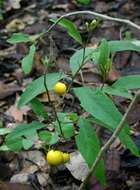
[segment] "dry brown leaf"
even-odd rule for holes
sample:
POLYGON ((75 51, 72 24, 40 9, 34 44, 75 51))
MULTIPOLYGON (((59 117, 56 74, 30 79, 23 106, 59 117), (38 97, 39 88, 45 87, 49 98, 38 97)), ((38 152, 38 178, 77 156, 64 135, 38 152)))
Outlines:
POLYGON ((113 150, 108 151, 107 156, 106 164, 106 168, 109 172, 110 171, 114 172, 119 173, 120 167, 120 157, 119 152, 115 149, 111 149, 113 150))
POLYGON ((67 168, 76 179, 83 181, 88 172, 88 167, 84 159, 78 151, 76 152, 74 152, 70 154, 70 162, 66 164, 66 166, 67 168))
POLYGON ((23 112, 20 110, 14 105, 12 106, 8 109, 6 113, 14 118, 16 122, 22 122, 23 120, 23 112))
POLYGON ((21 109, 22 110, 18 109, 17 104, 19 97, 17 97, 14 105, 11 106, 6 112, 6 114, 13 117, 16 123, 17 122, 23 122, 23 115, 26 115, 27 113, 31 108, 29 106, 25 106, 21 109))
POLYGON ((22 0, 9 0, 10 6, 14 9, 18 9, 22 6, 20 6, 20 1, 22 0))
POLYGON ((10 57, 16 54, 16 46, 11 46, 11 47, 1 50, 0 51, 0 59, 6 58, 10 58, 8 57, 12 58, 10 57))
MULTIPOLYGON (((56 94, 52 92, 49 92, 50 98, 52 102, 60 102, 60 97, 56 94)), ((50 102, 48 101, 48 97, 47 93, 43 93, 43 94, 39 96, 39 100, 42 102, 50 102)))
POLYGON ((33 189, 30 185, 26 185, 14 183, 10 183, 2 182, 0 184, 0 190, 33 190, 33 189))
POLYGON ((16 92, 21 90, 21 88, 15 84, 13 83, 5 84, 1 82, 0 83, 0 100, 5 98, 15 93, 16 92))
POLYGON ((6 25, 6 28, 7 32, 15 32, 21 30, 23 30, 25 27, 25 23, 20 19, 15 19, 13 20, 9 23, 6 25))

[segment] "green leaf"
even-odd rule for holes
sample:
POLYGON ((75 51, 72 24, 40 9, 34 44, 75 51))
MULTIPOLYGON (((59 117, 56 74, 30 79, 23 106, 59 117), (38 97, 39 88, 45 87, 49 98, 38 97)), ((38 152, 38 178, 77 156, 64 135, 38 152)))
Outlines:
POLYGON ((105 86, 104 88, 103 86, 103 90, 102 88, 103 92, 105 92, 107 94, 118 96, 124 97, 130 99, 131 99, 134 97, 130 94, 132 93, 127 92, 129 91, 123 88, 116 88, 113 86, 105 86))
POLYGON ((45 128, 45 125, 40 123, 36 121, 31 122, 33 123, 27 124, 21 124, 17 125, 15 129, 8 135, 7 135, 6 139, 15 139, 19 137, 24 136, 31 134, 34 134, 36 130, 43 128, 45 128))
MULTIPOLYGON (((35 140, 38 138, 38 135, 36 130, 31 130, 30 133, 25 133, 24 135, 26 138, 34 141, 35 140)), ((40 124, 39 122, 38 124, 40 124)))
POLYGON ((24 149, 27 150, 33 146, 34 142, 29 139, 22 139, 22 144, 24 149))
POLYGON ((104 39, 104 41, 103 39, 99 48, 99 54, 100 52, 98 62, 99 69, 101 73, 104 80, 106 80, 107 75, 109 72, 111 68, 112 64, 112 62, 110 58, 110 47, 108 42, 104 39))
MULTIPOLYGON (((98 138, 94 129, 89 122, 85 119, 81 118, 78 125, 80 126, 80 132, 76 138, 76 143, 78 147, 79 150, 86 161, 90 169, 100 150, 100 143, 98 138)), ((94 174, 100 182, 101 182, 104 186, 106 182, 105 175, 105 171, 104 164, 103 160, 101 160, 98 165, 96 169, 95 174, 94 174)))
POLYGON ((70 113, 68 117, 70 120, 74 122, 78 121, 78 117, 77 113, 70 113))
MULTIPOLYGON (((74 128, 73 124, 67 123, 63 124, 63 122, 61 125, 64 136, 66 139, 69 139, 74 136, 74 128)), ((61 136, 61 132, 59 126, 60 125, 56 125, 56 129, 59 135, 60 134, 61 136)))
POLYGON ((49 144, 52 145, 57 143, 59 139, 58 133, 56 131, 52 136, 51 140, 50 140, 49 144))
POLYGON ((33 112, 37 115, 42 117, 47 120, 48 119, 48 115, 43 104, 36 98, 35 98, 30 102, 31 104, 31 105, 33 112))
POLYGON ((0 21, 4 19, 3 16, 1 9, 0 10, 0 21))
MULTIPOLYGON (((58 113, 58 117, 61 124, 61 127, 65 138, 68 139, 72 137, 73 135, 74 137, 74 126, 72 121, 71 123, 71 121, 68 114, 61 112, 63 113, 58 113)), ((57 121, 55 123, 56 131, 57 131, 60 136, 61 134, 61 133, 59 125, 57 121)))
POLYGON ((5 143, 8 148, 12 151, 17 152, 21 150, 23 146, 22 143, 22 139, 23 138, 19 137, 17 138, 13 139, 15 138, 9 139, 10 138, 6 139, 6 142, 5 143))
MULTIPOLYGON (((63 18, 59 23, 58 21, 58 24, 67 29, 68 34, 74 39, 81 44, 82 44, 82 39, 80 33, 77 28, 75 24, 71 21, 67 19, 63 18)), ((51 19, 49 20, 55 23, 57 20, 58 19, 51 19)))
POLYGON ((91 0, 77 0, 78 3, 85 5, 89 5, 91 2, 91 0))
POLYGON ((29 54, 28 54, 23 58, 21 62, 22 64, 22 69, 26 75, 27 74, 30 73, 32 69, 33 62, 36 49, 35 45, 33 45, 35 44, 31 45, 29 50, 29 54))
POLYGON ((10 133, 12 130, 13 129, 7 128, 0 128, 0 135, 4 135, 10 133))
POLYGON ((88 87, 82 87, 80 88, 75 88, 74 91, 76 95, 79 99, 82 107, 88 112, 92 114, 95 118, 102 121, 107 125, 113 130, 117 125, 121 118, 121 114, 119 113, 117 109, 113 103, 110 98, 109 98, 100 90, 93 89, 88 87))
POLYGON ((120 40, 122 41, 111 41, 109 42, 110 48, 112 53, 123 51, 133 51, 140 52, 140 47, 135 45, 130 41, 124 40, 120 40))
POLYGON ((6 145, 2 145, 1 147, 0 145, 0 151, 10 151, 10 150, 6 145))
MULTIPOLYGON (((125 51, 127 50, 140 52, 140 47, 135 45, 130 41, 112 41, 106 42, 108 41, 104 40, 103 41, 99 47, 95 49, 96 48, 86 48, 85 57, 86 57, 85 62, 91 59, 95 64, 100 63, 101 65, 108 64, 105 68, 109 70, 111 66, 111 64, 107 58, 109 58, 109 54, 110 52, 113 53, 121 51, 125 51)), ((80 66, 82 62, 83 58, 83 49, 80 49, 74 53, 70 59, 70 67, 73 75, 74 75, 80 66)))
MULTIPOLYGON (((81 103, 81 106, 95 118, 95 120, 100 121, 98 122, 102 123, 102 126, 107 128, 113 132, 116 128, 120 122, 122 118, 122 116, 121 114, 115 106, 111 99, 100 90, 90 89, 92 88, 86 87, 81 87, 83 88, 78 88, 74 89, 76 95, 79 99, 81 103)), ((127 124, 126 123, 120 134, 120 136, 119 136, 122 143, 123 144, 134 154, 137 156, 139 155, 139 152, 136 146, 131 139, 129 129, 127 124)))
POLYGON ((25 43, 31 41, 30 36, 26 34, 20 33, 13 33, 12 36, 6 41, 12 44, 20 43, 24 42, 25 43))
POLYGON ((40 130, 39 135, 40 140, 48 142, 50 141, 52 136, 51 132, 45 131, 41 131, 40 130))
POLYGON ((107 64, 110 54, 110 47, 107 41, 104 39, 104 41, 103 39, 99 48, 100 52, 100 53, 98 61, 99 64, 103 66, 107 64))
MULTIPOLYGON (((75 74, 81 65, 83 61, 83 54, 84 50, 83 49, 79 49, 81 50, 75 51, 77 52, 73 54, 70 59, 70 67, 73 75, 75 74)), ((93 58, 94 53, 96 49, 94 48, 86 48, 85 51, 85 58, 86 56, 85 62, 86 62, 91 59, 91 57, 93 58)))
MULTIPOLYGON (((31 101, 34 98, 40 94, 41 94, 46 91, 44 84, 44 76, 42 76, 32 82, 26 89, 21 96, 20 101, 19 99, 18 107, 20 107, 20 108, 31 101)), ((52 90, 55 84, 61 79, 65 77, 66 76, 62 73, 49 73, 49 75, 48 73, 46 77, 46 81, 48 89, 48 90, 52 90)))
POLYGON ((131 75, 129 76, 125 76, 118 79, 112 86, 112 87, 117 88, 123 88, 127 90, 132 89, 140 88, 140 75, 131 75))
POLYGON ((11 133, 6 136, 5 143, 12 151, 17 151, 21 150, 21 149, 23 146, 23 135, 24 137, 28 136, 27 137, 32 134, 36 134, 36 130, 43 128, 45 128, 45 125, 42 124, 38 122, 34 121, 32 123, 28 124, 21 124, 17 125, 17 126, 11 133))

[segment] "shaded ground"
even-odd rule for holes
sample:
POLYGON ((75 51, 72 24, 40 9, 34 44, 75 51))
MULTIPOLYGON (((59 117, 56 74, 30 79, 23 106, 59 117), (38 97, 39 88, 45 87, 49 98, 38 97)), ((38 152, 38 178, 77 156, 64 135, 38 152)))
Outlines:
MULTIPOLYGON (((12 127, 17 122, 29 121, 34 117, 31 111, 28 107, 22 113, 17 111, 15 107, 19 96, 24 89, 32 80, 43 73, 44 69, 40 63, 40 59, 41 55, 48 55, 50 46, 50 41, 46 36, 45 43, 46 44, 40 43, 35 59, 35 65, 31 74, 26 76, 22 73, 20 65, 20 60, 28 51, 27 46, 23 44, 16 46, 11 46, 5 40, 10 36, 12 32, 17 32, 21 31, 30 34, 36 34, 47 29, 50 25, 49 19, 55 16, 59 17, 63 14, 73 11, 80 10, 88 10, 95 11, 116 17, 127 18, 140 25, 140 14, 139 9, 140 5, 140 1, 127 0, 105 1, 93 1, 91 5, 86 7, 77 5, 75 1, 58 0, 40 1, 35 0, 29 1, 21 1, 19 9, 15 9, 13 4, 10 5, 10 1, 7 1, 4 6, 4 11, 3 15, 4 19, 0 23, 0 103, 1 123, 6 127, 12 127)), ((113 152, 109 152, 107 163, 108 187, 106 190, 134 190, 139 189, 140 177, 139 173, 140 161, 139 159, 134 157, 122 147, 117 147, 113 152)), ((76 180, 65 167, 50 172, 50 168, 42 172, 47 173, 51 173, 51 178, 45 175, 45 180, 49 182, 44 186, 36 180, 38 168, 34 173, 33 171, 29 181, 30 187, 17 186, 13 187, 9 184, 2 183, 1 188, 2 190, 11 189, 17 190, 15 189, 27 190, 33 188, 38 190, 53 189, 77 189, 81 181, 76 180)), ((75 49, 80 48, 66 33, 62 28, 57 26, 50 35, 53 40, 51 47, 53 53, 52 60, 53 63, 50 68, 50 71, 64 71, 65 73, 69 73, 68 62, 69 57, 74 53, 75 49)), ((140 35, 139 31, 119 23, 107 21, 101 21, 100 25, 90 36, 89 46, 95 46, 103 38, 110 40, 124 39, 129 37, 131 35, 132 38, 139 39, 140 35)), ((0 153, 0 179, 3 181, 8 181, 15 174, 20 172, 25 167, 26 169, 30 166, 23 160, 23 155, 16 156, 15 154, 10 153, 10 156, 4 153, 0 153)), ((140 74, 139 54, 130 52, 126 52, 122 54, 117 54, 114 63, 114 67, 115 73, 112 75, 117 77, 123 75, 136 74, 140 74)), ((140 105, 138 104, 134 112, 130 115, 129 122, 133 129, 134 134, 138 135, 134 138, 140 148, 139 131, 140 121, 139 117, 140 111, 140 105)), ((84 15, 80 16, 72 16, 71 18, 78 26, 83 36, 87 35, 84 25, 85 21, 95 18, 88 15, 84 15)), ((98 78, 93 76, 93 72, 90 68, 86 68, 83 72, 85 83, 90 84, 94 84, 98 82, 98 78)), ((126 100, 120 98, 115 100, 121 111, 125 111, 128 104, 126 100)), ((94 178, 90 182, 88 189, 100 190, 102 189, 94 178)), ((65 101, 65 110, 70 109, 71 99, 71 93, 65 101)), ((80 112, 79 107, 76 106, 71 109, 80 112)), ((42 100, 47 103, 47 101, 44 96, 42 100)), ((72 141, 69 146, 73 148, 72 141)), ((76 77, 80 82, 81 78, 76 77)), ((53 101, 57 101, 55 97, 53 101)), ((105 133, 105 137, 109 135, 105 133)))

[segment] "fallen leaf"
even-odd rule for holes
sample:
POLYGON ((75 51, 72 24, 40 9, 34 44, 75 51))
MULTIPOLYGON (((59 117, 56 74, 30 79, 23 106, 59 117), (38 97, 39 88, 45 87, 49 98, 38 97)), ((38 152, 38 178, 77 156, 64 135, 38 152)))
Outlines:
POLYGON ((15 19, 13 20, 9 23, 6 25, 6 28, 7 32, 15 32, 21 30, 23 30, 25 27, 25 23, 20 19, 15 19))
POLYGON ((0 190, 34 190, 30 185, 26 185, 14 183, 12 183, 0 182, 0 190))
POLYGON ((1 82, 0 83, 0 100, 5 98, 15 93, 16 92, 21 90, 21 88, 15 84, 11 83, 5 84, 1 82))
POLYGON ((12 56, 16 54, 16 46, 11 46, 11 47, 3 49, 4 50, 0 50, 0 59, 9 58, 11 58, 11 56, 14 57, 12 56))
POLYGON ((23 112, 20 110, 14 105, 12 106, 7 110, 6 114, 10 115, 11 116, 15 119, 15 122, 22 122, 23 120, 23 112))
POLYGON ((66 164, 66 166, 67 168, 76 179, 83 181, 88 172, 88 167, 84 159, 78 151, 76 152, 74 152, 70 154, 70 162, 66 164))
POLYGON ((10 6, 14 9, 19 9, 21 7, 20 4, 21 0, 9 0, 10 6))

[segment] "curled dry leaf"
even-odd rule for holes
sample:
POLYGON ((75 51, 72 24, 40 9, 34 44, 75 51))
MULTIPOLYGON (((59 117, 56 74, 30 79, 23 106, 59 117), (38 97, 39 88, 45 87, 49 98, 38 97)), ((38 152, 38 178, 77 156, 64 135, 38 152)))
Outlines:
POLYGON ((67 168, 76 179, 83 181, 88 172, 88 167, 84 159, 78 151, 76 152, 74 152, 70 154, 70 158, 71 158, 69 163, 66 164, 66 166, 67 168))
POLYGON ((23 30, 25 27, 25 23, 20 19, 15 19, 13 20, 9 23, 6 25, 6 28, 7 32, 15 32, 21 30, 23 30))

